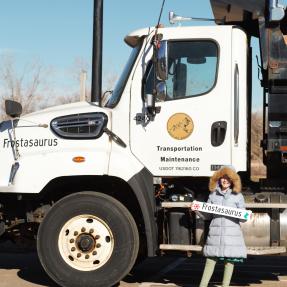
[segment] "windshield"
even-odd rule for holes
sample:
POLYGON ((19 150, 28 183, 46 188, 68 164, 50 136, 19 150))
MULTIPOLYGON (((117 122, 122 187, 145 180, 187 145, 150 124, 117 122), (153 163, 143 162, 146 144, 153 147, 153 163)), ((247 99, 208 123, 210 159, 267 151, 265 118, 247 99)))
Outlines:
POLYGON ((105 106, 105 107, 110 108, 114 108, 117 104, 119 101, 127 81, 131 71, 136 59, 141 47, 141 44, 140 44, 134 48, 133 49, 130 56, 120 77, 116 84, 116 85, 110 98, 105 106))

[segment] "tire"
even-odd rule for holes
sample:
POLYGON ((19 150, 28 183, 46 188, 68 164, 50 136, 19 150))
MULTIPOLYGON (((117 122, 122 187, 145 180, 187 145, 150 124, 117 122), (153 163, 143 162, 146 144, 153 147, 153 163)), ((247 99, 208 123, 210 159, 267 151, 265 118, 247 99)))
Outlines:
POLYGON ((139 237, 136 224, 130 212, 119 202, 113 198, 107 195, 95 192, 80 192, 63 198, 54 205, 48 213, 39 227, 37 243, 38 256, 43 267, 49 276, 59 285, 65 287, 76 287, 80 286, 91 287, 107 287, 112 286, 121 280, 130 271, 134 264, 137 257, 139 246, 139 237))

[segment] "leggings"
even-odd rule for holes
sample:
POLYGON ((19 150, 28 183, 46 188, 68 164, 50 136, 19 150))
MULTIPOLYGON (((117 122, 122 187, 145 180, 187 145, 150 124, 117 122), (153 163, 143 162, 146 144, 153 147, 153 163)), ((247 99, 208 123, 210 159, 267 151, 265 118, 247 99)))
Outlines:
MULTIPOLYGON (((214 271, 215 266, 217 262, 217 259, 215 259, 207 258, 204 271, 199 287, 207 287, 210 280, 214 271)), ((228 262, 225 259, 224 264, 224 274, 223 278, 222 287, 228 287, 230 283, 233 272, 234 267, 234 263, 228 262)))

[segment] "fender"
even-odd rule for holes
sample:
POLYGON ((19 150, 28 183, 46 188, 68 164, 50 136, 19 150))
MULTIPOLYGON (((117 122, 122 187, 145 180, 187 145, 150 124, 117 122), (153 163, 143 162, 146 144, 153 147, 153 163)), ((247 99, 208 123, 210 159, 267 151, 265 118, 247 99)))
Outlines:
POLYGON ((155 216, 156 209, 154 193, 153 184, 153 177, 151 173, 144 167, 140 172, 133 176, 128 182, 128 183, 134 191, 139 203, 144 219, 146 235, 147 238, 148 256, 154 256, 158 245, 157 242, 157 232, 155 216))
POLYGON ((109 171, 108 175, 118 177, 127 182, 134 192, 140 206, 143 216, 144 221, 147 240, 148 256, 154 256, 158 245, 157 242, 157 227, 155 217, 156 206, 155 201, 153 185, 153 175, 149 172, 147 168, 142 165, 139 161, 131 152, 129 146, 124 149, 120 147, 116 144, 112 143, 112 150, 110 158, 109 167, 109 171))

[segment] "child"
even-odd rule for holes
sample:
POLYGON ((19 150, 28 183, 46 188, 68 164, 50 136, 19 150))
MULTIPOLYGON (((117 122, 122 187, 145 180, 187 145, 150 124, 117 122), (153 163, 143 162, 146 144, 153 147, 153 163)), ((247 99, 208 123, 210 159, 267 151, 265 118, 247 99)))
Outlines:
MULTIPOLYGON (((197 212, 199 216, 204 217, 204 219, 212 219, 209 229, 207 240, 203 250, 203 254, 207 258, 203 275, 201 280, 200 287, 207 287, 214 270, 217 260, 224 260, 224 271, 222 287, 226 287, 229 286, 233 272, 235 262, 243 262, 243 259, 247 256, 245 244, 240 225, 240 219, 220 215, 197 212)), ((214 173, 210 180, 209 186, 210 194, 207 202, 213 204, 242 209, 245 209, 245 204, 243 196, 241 193, 241 180, 237 173, 232 168, 224 167, 214 173)))

